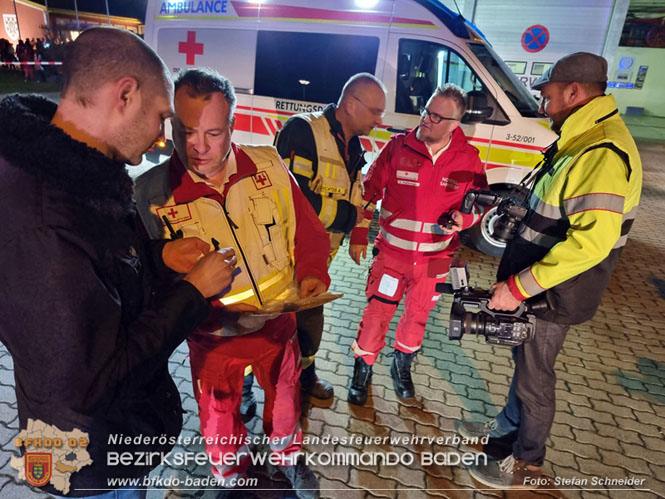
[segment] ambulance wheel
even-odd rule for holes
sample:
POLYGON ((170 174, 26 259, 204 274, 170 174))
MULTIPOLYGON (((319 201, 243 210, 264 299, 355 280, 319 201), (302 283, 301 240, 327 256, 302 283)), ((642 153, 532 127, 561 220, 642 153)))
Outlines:
POLYGON ((494 226, 499 218, 496 212, 496 207, 493 207, 487 211, 480 222, 466 231, 465 232, 465 244, 470 246, 483 253, 496 257, 501 257, 505 248, 505 243, 499 241, 492 237, 494 226))

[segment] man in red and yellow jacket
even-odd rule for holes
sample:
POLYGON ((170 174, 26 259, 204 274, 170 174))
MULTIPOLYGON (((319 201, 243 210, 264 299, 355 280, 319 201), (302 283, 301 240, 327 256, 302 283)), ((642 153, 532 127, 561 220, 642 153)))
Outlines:
POLYGON ((411 363, 422 343, 426 321, 439 296, 435 289, 435 284, 445 281, 454 250, 459 247, 458 231, 468 228, 480 220, 483 211, 475 205, 470 215, 463 215, 458 210, 467 191, 473 189, 488 189, 487 180, 476 149, 469 144, 459 126, 466 107, 464 91, 452 84, 447 84, 435 91, 423 111, 420 126, 409 133, 393 136, 370 169, 364 183, 365 218, 354 230, 351 237, 351 256, 358 265, 366 255, 368 229, 377 201, 382 200, 380 215, 380 232, 376 239, 366 292, 368 303, 365 309, 356 340, 351 346, 356 356, 353 379, 348 394, 348 401, 362 406, 366 401, 373 365, 384 345, 389 324, 403 295, 405 295, 405 311, 397 328, 391 373, 397 395, 401 398, 412 398, 415 394, 410 372, 411 363))
POLYGON ((212 302, 213 310, 206 323, 188 338, 194 394, 199 406, 202 433, 213 464, 213 472, 222 487, 230 488, 244 475, 251 461, 245 438, 247 433, 241 419, 240 408, 244 371, 249 364, 265 393, 263 427, 277 462, 300 498, 318 497, 317 479, 301 460, 295 462, 301 448, 300 409, 300 357, 294 313, 287 313, 273 317, 253 316, 248 313, 275 300, 312 296, 323 293, 329 284, 326 261, 329 250, 329 239, 316 215, 274 148, 270 146, 245 146, 231 143, 235 91, 227 79, 212 71, 193 69, 180 73, 175 83, 174 153, 169 161, 148 171, 136 181, 137 206, 145 227, 151 236, 166 236, 172 231, 213 241, 234 248, 238 261, 237 270, 229 290, 219 299, 212 302))

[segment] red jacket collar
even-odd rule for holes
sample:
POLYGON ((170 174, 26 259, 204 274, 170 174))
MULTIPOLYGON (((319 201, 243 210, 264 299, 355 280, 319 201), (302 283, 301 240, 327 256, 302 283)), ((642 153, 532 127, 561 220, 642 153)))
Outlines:
POLYGON ((226 196, 231 185, 243 178, 253 175, 257 172, 257 168, 248 156, 236 144, 232 142, 231 146, 236 157, 237 168, 237 172, 230 177, 229 181, 225 186, 223 194, 221 197, 218 192, 202 182, 195 182, 191 177, 175 150, 170 158, 169 165, 170 184, 174 197, 175 204, 181 204, 191 202, 202 197, 207 197, 216 198, 221 203, 226 196))
MULTIPOLYGON (((407 134, 404 143, 409 147, 419 153, 429 158, 430 158, 430 154, 424 142, 423 142, 416 137, 418 126, 407 134)), ((460 126, 458 128, 454 130, 448 151, 454 151, 460 149, 467 143, 467 139, 460 126)))

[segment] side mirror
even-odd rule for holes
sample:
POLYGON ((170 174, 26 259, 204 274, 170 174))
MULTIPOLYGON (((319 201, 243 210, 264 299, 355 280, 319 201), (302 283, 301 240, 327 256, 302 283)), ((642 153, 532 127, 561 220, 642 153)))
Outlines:
POLYGON ((487 97, 484 92, 475 90, 467 93, 467 109, 461 121, 465 124, 474 124, 481 123, 491 116, 494 111, 492 107, 487 105, 487 97))

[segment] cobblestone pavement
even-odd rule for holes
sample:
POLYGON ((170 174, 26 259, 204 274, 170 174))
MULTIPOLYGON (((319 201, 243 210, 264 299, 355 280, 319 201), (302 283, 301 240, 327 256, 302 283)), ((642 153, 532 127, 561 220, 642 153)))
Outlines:
MULTIPOLYGON (((339 466, 319 464, 314 468, 321 481, 322 496, 331 498, 510 497, 665 497, 665 328, 665 225, 662 221, 665 208, 665 144, 645 143, 639 144, 645 165, 645 184, 640 212, 596 318, 570 330, 557 364, 557 412, 549 441, 545 469, 549 477, 577 479, 576 483, 533 492, 507 493, 476 489, 463 465, 420 465, 425 453, 455 451, 457 446, 403 442, 361 446, 352 442, 347 445, 323 443, 306 445, 306 452, 395 452, 398 456, 414 458, 414 464, 339 466), (593 486, 593 478, 643 478, 642 486, 618 487, 593 486)), ((363 293, 368 263, 357 267, 342 249, 331 269, 334 290, 346 295, 326 307, 326 329, 318 363, 320 375, 334 384, 337 397, 328 405, 304 405, 302 424, 306 437, 355 436, 394 437, 453 437, 453 421, 462 417, 492 418, 504 404, 512 372, 510 351, 467 336, 459 343, 447 340, 447 322, 450 300, 443 297, 430 318, 422 351, 413 367, 418 397, 406 403, 396 400, 388 370, 390 359, 382 356, 376 366, 370 400, 365 408, 351 407, 345 400, 353 359, 349 352, 365 302, 363 293)), ((11 357, 2 348, 0 358, 0 498, 45 496, 16 481, 16 473, 7 462, 14 451, 12 439, 18 430, 11 357)), ((184 436, 198 436, 198 421, 184 345, 169 360, 186 408, 184 436)), ((498 260, 463 248, 460 255, 469 261, 472 285, 485 288, 491 284, 498 260)), ((263 498, 295 497, 284 482, 271 482, 263 470, 253 470, 251 476, 258 479, 259 488, 284 490, 256 490, 263 498)), ((187 477, 204 478, 209 475, 208 467, 161 467, 150 476, 183 480, 187 477)), ((149 491, 149 497, 216 497, 217 491, 176 487, 149 491)), ((260 433, 260 420, 255 417, 249 430, 260 433)), ((397 320, 393 320, 389 337, 390 346, 397 320)), ((187 450, 202 451, 201 445, 187 450)))

